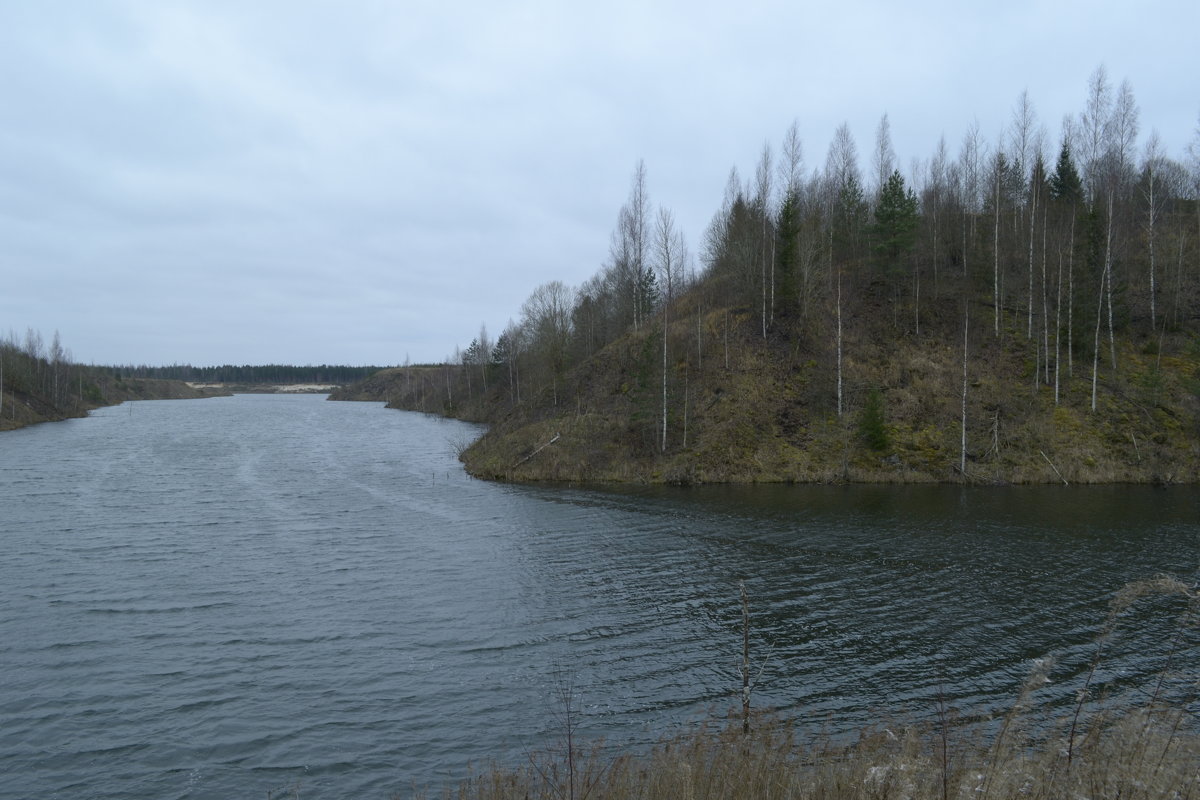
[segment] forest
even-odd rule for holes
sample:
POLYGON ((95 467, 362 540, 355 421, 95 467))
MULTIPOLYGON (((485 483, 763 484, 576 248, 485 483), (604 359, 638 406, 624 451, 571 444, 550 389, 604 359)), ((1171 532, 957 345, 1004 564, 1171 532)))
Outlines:
POLYGON ((131 365, 111 367, 113 373, 132 377, 177 380, 195 383, 217 383, 247 385, 264 384, 344 384, 362 380, 380 369, 376 366, 312 365, 303 366, 280 364, 256 365, 234 365, 230 364, 198 367, 186 364, 164 366, 131 365))
POLYGON ((864 170, 849 126, 838 127, 821 167, 808 170, 796 122, 775 149, 767 143, 746 180, 736 166, 694 258, 669 209, 651 205, 647 166, 638 162, 601 270, 577 288, 555 281, 537 287, 494 341, 484 327, 442 364, 395 368, 337 396, 386 398, 391 405, 491 423, 487 435, 463 452, 469 470, 478 475, 520 479, 692 481, 735 480, 976 480, 984 482, 1196 481, 1200 452, 1200 126, 1185 154, 1169 155, 1156 131, 1141 135, 1136 99, 1128 80, 1116 87, 1100 66, 1086 85, 1082 110, 1065 118, 1052 138, 1027 91, 1018 95, 1005 133, 990 143, 973 124, 953 149, 944 137, 905 170, 896 160, 887 114, 880 119, 864 170))
POLYGON ((378 367, 261 365, 195 367, 188 365, 156 366, 106 366, 77 364, 56 330, 48 346, 39 330, 28 328, 23 338, 10 331, 0 342, 0 431, 36 423, 84 416, 92 409, 129 400, 199 398, 229 393, 229 385, 248 391, 261 386, 269 389, 280 384, 344 384, 363 379, 378 371, 378 367), (199 389, 188 384, 210 385, 199 389))
POLYGON ((0 340, 0 430, 22 426, 31 422, 85 415, 88 409, 102 404, 100 391, 90 370, 73 363, 70 351, 64 347, 56 330, 48 347, 39 331, 29 328, 22 340, 12 331, 0 340))

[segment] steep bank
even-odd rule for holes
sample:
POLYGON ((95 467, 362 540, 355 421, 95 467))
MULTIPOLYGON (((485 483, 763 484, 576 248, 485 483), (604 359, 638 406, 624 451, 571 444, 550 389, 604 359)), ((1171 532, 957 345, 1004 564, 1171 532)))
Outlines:
MULTIPOLYGON (((489 431, 460 455, 468 471, 477 477, 521 481, 676 483, 753 482, 1195 483, 1200 476, 1200 338, 1185 333, 1117 340, 1118 370, 1100 364, 1092 411, 1091 358, 1061 359, 1057 374, 1035 361, 1036 346, 1015 326, 997 336, 986 328, 968 336, 966 367, 966 468, 962 471, 963 357, 961 321, 951 301, 927 304, 920 334, 896 328, 890 314, 859 313, 843 335, 842 414, 838 408, 835 341, 797 325, 762 338, 750 308, 732 308, 679 317, 668 325, 666 445, 663 449, 662 320, 629 333, 585 360, 554 384, 520 391, 500 364, 476 372, 469 391, 460 373, 472 367, 437 365, 387 370, 330 398, 384 400, 391 406, 490 423, 489 431), (878 397, 878 419, 871 420, 872 397, 878 397)), ((695 298, 684 298, 679 308, 695 307, 695 298)))

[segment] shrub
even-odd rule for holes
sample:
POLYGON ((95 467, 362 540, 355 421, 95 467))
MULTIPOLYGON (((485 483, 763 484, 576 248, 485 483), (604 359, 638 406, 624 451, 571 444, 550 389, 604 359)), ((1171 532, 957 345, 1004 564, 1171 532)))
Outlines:
POLYGON ((891 443, 885 422, 883 396, 878 388, 871 390, 859 415, 858 424, 859 433, 865 444, 874 451, 886 451, 891 443))

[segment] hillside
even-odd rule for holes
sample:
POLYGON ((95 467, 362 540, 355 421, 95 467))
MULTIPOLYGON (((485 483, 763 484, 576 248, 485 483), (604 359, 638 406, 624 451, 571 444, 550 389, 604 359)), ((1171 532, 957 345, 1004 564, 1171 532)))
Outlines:
POLYGON ((11 430, 39 423, 86 416, 91 409, 134 400, 173 399, 193 399, 224 395, 228 392, 199 389, 177 380, 129 378, 120 379, 99 370, 72 365, 73 375, 72 390, 57 393, 36 391, 33 386, 16 386, 11 381, 0 393, 0 431, 11 430))
POLYGON ((777 160, 767 144, 748 182, 733 169, 722 200, 702 238, 698 271, 669 208, 650 206, 645 165, 638 162, 600 271, 576 288, 552 281, 537 287, 494 343, 485 329, 443 364, 391 370, 341 395, 387 400, 390 405, 488 422, 490 431, 461 455, 472 475, 517 480, 692 482, 737 481, 1197 482, 1200 457, 1200 133, 1184 162, 1167 156, 1154 137, 1136 152, 1136 109, 1129 94, 1121 113, 1098 83, 1087 111, 1065 123, 1056 150, 1030 138, 1021 117, 990 146, 973 129, 954 159, 943 141, 905 175, 897 167, 885 123, 878 130, 869 175, 859 168, 857 146, 845 125, 835 132, 823 169, 806 176, 796 125, 785 135, 777 160))
MULTIPOLYGON (((984 326, 968 336, 966 472, 961 472, 963 361, 960 314, 950 299, 926 306, 921 334, 893 325, 892 316, 871 308, 880 298, 868 295, 843 333, 843 414, 837 415, 834 342, 781 326, 765 340, 756 329, 752 308, 716 309, 669 323, 666 450, 662 450, 662 319, 632 331, 573 368, 556 390, 516 402, 501 365, 489 365, 489 387, 482 391, 483 372, 476 373, 473 394, 462 379, 463 368, 440 365, 387 370, 330 398, 387 400, 390 407, 423 411, 490 423, 488 433, 461 454, 468 471, 477 477, 523 481, 691 483, 722 482, 949 482, 1014 483, 1196 482, 1200 473, 1200 337, 1179 333, 1162 337, 1162 342, 1127 337, 1117 341, 1119 369, 1097 380, 1097 411, 1091 412, 1091 359, 1059 367, 1059 403, 1055 404, 1053 378, 1043 367, 1034 381, 1034 344, 1013 328, 996 337, 984 326), (881 398, 883 441, 869 442, 863 414, 873 388, 881 398)), ((678 301, 677 308, 694 308, 706 289, 702 283, 678 301)), ((987 321, 993 310, 981 304, 970 313, 987 321)))

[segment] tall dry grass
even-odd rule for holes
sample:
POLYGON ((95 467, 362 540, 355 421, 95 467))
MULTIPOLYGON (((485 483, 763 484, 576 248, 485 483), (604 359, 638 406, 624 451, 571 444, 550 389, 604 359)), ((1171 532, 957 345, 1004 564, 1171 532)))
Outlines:
POLYGON ((439 794, 416 793, 413 798, 453 800, 848 800, 988 800, 1037 798, 1071 800, 1200 798, 1200 722, 1195 715, 1198 684, 1197 664, 1180 662, 1176 652, 1181 638, 1195 627, 1200 609, 1200 591, 1173 578, 1161 577, 1128 585, 1116 594, 1099 636, 1087 681, 1068 706, 1059 705, 1056 719, 1046 712, 1051 659, 1037 659, 1007 712, 987 726, 959 721, 940 699, 929 724, 880 724, 848 743, 821 736, 798 738, 795 726, 781 716, 757 715, 747 735, 739 708, 726 720, 711 721, 666 740, 644 753, 611 753, 601 744, 582 745, 575 735, 575 720, 568 718, 562 742, 518 767, 494 766, 439 794), (1131 606, 1149 596, 1176 598, 1174 640, 1165 644, 1170 655, 1162 674, 1148 691, 1116 706, 1092 702, 1092 678, 1105 657, 1105 647, 1131 606), (1184 692, 1162 690, 1169 679, 1184 692))
POLYGON ((748 736, 742 733, 739 719, 726 726, 707 725, 664 742, 645 755, 611 755, 598 747, 581 754, 573 776, 560 760, 512 769, 495 767, 435 796, 450 800, 833 800, 1055 798, 1070 800, 1113 798, 1188 798, 1200 796, 1200 739, 1190 718, 1180 709, 1141 709, 1120 716, 1091 718, 1069 764, 1063 731, 1039 740, 1022 736, 986 744, 967 732, 954 732, 945 740, 931 727, 883 728, 866 732, 852 745, 836 745, 827 740, 798 741, 787 721, 761 718, 748 736))

